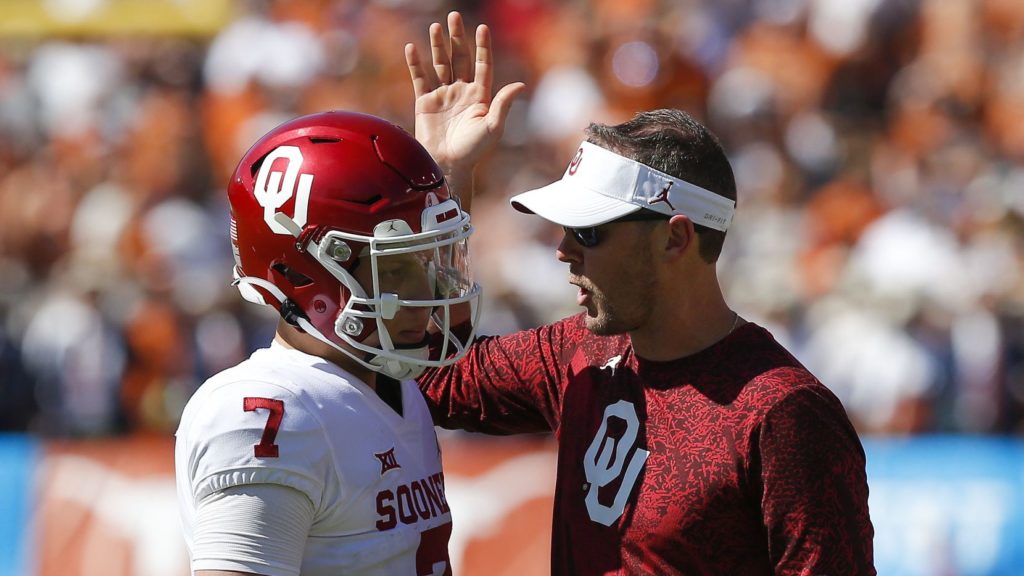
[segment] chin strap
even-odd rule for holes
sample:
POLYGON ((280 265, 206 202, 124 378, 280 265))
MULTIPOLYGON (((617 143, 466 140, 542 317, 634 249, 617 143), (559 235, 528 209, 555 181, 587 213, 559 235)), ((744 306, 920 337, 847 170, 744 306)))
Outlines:
MULTIPOLYGON (((274 284, 264 279, 237 275, 236 269, 236 277, 233 283, 239 290, 245 300, 258 304, 272 306, 253 286, 265 290, 281 303, 278 309, 284 319, 313 337, 350 357, 361 365, 373 371, 381 373, 397 380, 403 380, 417 377, 425 370, 425 366, 409 363, 396 359, 373 355, 367 360, 360 359, 351 351, 347 350, 323 335, 305 316, 297 305, 291 300, 274 284)), ((427 345, 402 351, 417 358, 427 359, 429 352, 427 345)))
MULTIPOLYGON (((324 336, 321 332, 304 317, 300 315, 297 319, 298 327, 304 331, 322 342, 347 355, 363 366, 373 371, 381 373, 397 380, 403 380, 417 377, 425 370, 425 366, 408 363, 395 359, 373 355, 368 361, 357 357, 353 352, 345 349, 324 336)), ((416 356, 426 359, 429 353, 429 349, 425 346, 415 350, 416 356)))
MULTIPOLYGON (((421 365, 409 363, 394 359, 374 355, 369 361, 371 365, 376 367, 375 370, 397 380, 403 380, 415 378, 424 372, 426 367, 421 365)), ((412 353, 419 357, 426 359, 429 353, 429 349, 425 346, 419 348, 408 350, 403 349, 403 352, 412 353)))

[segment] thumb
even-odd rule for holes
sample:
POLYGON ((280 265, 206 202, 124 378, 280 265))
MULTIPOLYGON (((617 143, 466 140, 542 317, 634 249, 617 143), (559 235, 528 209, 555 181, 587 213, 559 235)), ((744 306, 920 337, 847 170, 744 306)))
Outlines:
POLYGON ((517 97, 525 91, 526 84, 519 82, 515 82, 502 87, 493 98, 487 114, 486 122, 490 132, 502 132, 512 103, 517 97))

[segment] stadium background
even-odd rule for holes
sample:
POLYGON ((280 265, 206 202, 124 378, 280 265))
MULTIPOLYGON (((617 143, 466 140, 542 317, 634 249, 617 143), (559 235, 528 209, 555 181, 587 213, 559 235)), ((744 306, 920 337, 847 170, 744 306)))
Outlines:
MULTIPOLYGON (((0 431, 0 576, 48 574, 187 574, 173 497, 170 437, 183 404, 205 377, 237 362, 270 338, 274 318, 242 301, 228 285, 230 261, 224 183, 240 154, 265 130, 294 115, 337 107, 378 114, 411 130, 412 97, 402 54, 404 41, 425 44, 425 27, 452 9, 462 9, 469 24, 491 23, 498 52, 498 83, 523 79, 530 90, 513 108, 503 143, 479 171, 472 258, 485 292, 485 331, 497 334, 576 312, 563 266, 551 256, 559 231, 507 208, 509 195, 559 177, 588 120, 620 122, 639 109, 674 105, 697 115, 721 136, 735 166, 740 208, 720 268, 730 302, 746 317, 767 326, 841 398, 867 446, 877 566, 882 575, 1014 575, 1024 573, 1024 112, 1024 3, 1017 0, 501 0, 450 2, 438 0, 5 0, 0 3, 0 431)), ((463 574, 545 574, 554 450, 548 438, 501 439, 441 433, 457 531, 452 552, 463 574)))

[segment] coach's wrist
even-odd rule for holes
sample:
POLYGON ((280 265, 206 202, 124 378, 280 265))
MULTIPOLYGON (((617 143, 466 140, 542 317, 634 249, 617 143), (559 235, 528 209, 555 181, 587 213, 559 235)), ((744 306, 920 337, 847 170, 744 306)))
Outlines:
POLYGON ((463 211, 469 212, 474 193, 475 177, 475 165, 467 167, 459 166, 454 167, 442 166, 444 171, 449 189, 453 196, 459 199, 463 211))

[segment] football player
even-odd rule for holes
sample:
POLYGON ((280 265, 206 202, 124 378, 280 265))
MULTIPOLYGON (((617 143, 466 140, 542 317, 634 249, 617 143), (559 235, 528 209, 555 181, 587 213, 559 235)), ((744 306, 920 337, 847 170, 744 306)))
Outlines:
POLYGON ((277 309, 281 316, 274 341, 238 365, 213 376, 201 386, 185 408, 176 437, 176 481, 184 531, 194 574, 261 574, 271 576, 359 574, 402 575, 450 574, 447 547, 452 521, 445 495, 439 447, 423 398, 411 378, 426 368, 443 366, 462 356, 472 338, 480 289, 469 273, 467 240, 472 231, 469 218, 449 192, 443 172, 416 140, 397 126, 375 117, 349 112, 328 112, 297 118, 271 130, 243 156, 228 186, 235 283, 245 300, 277 309), (452 309, 470 310, 469 328, 461 336, 452 333, 452 309))

